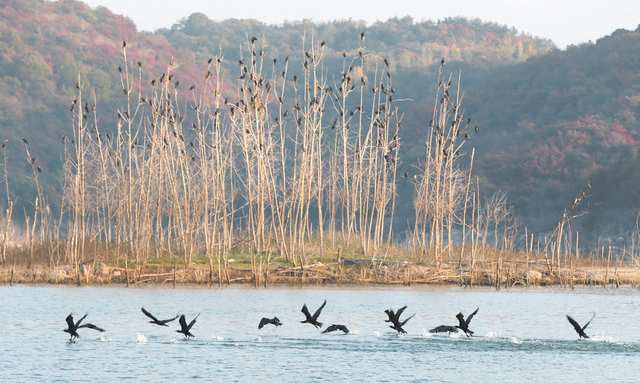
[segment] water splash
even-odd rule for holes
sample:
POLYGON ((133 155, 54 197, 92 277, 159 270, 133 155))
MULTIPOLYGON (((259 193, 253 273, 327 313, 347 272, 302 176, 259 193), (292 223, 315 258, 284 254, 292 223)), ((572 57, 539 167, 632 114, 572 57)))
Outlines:
POLYGON ((140 334, 138 334, 136 341, 136 343, 147 343, 147 339, 144 335, 140 334))
POLYGON ((522 340, 516 337, 510 337, 509 341, 511 342, 509 343, 516 344, 522 344, 523 342, 522 340))
POLYGON ((380 333, 378 331, 374 331, 373 335, 376 337, 380 337, 380 333))
POLYGON ((610 343, 617 343, 615 339, 614 338, 609 336, 605 336, 603 332, 600 336, 593 336, 588 339, 588 340, 597 342, 610 343))
POLYGON ((351 331, 347 334, 350 335, 356 335, 360 334, 358 332, 358 330, 355 330, 351 331))
POLYGON ((212 339, 215 340, 220 341, 224 340, 224 337, 216 335, 212 335, 212 339))
POLYGON ((498 333, 490 331, 485 335, 485 339, 486 338, 490 340, 496 340, 498 337, 499 336, 498 333))
POLYGON ((170 344, 179 344, 183 342, 180 340, 171 338, 168 342, 170 344))
POLYGON ((101 336, 100 339, 101 342, 111 342, 111 338, 106 338, 103 336, 101 336))

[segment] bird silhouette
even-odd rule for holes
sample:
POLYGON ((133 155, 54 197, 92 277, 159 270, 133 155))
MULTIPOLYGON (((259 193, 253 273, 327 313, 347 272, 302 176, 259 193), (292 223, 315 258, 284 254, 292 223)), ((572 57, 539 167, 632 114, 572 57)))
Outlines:
POLYGON ((185 338, 194 337, 194 335, 190 333, 190 330, 196 322, 196 320, 199 316, 201 314, 198 314, 187 326, 185 315, 181 315, 179 319, 179 323, 181 327, 181 329, 175 331, 185 335, 185 338))
POLYGON ((406 333, 406 331, 402 328, 415 314, 411 316, 404 321, 400 322, 400 317, 401 315, 407 307, 406 305, 395 312, 391 309, 385 311, 389 318, 388 320, 385 320, 385 322, 391 322, 393 325, 389 327, 395 330, 399 333, 406 333))
POLYGON ((471 336, 473 335, 473 331, 469 330, 468 327, 469 324, 474 315, 478 312, 479 308, 477 308, 474 312, 469 315, 465 321, 464 316, 461 311, 460 313, 456 315, 456 317, 459 321, 459 326, 455 326, 463 331, 464 331, 467 336, 471 336))
POLYGON ((323 331, 322 333, 327 333, 339 330, 344 332, 346 334, 350 333, 349 332, 348 328, 344 325, 338 324, 332 324, 323 331))
POLYGON ((317 309, 315 313, 311 316, 307 307, 306 304, 303 304, 303 309, 302 307, 301 311, 305 316, 307 318, 303 321, 300 322, 302 323, 309 323, 313 325, 317 328, 321 328, 322 327, 322 323, 317 321, 318 318, 322 310, 325 307, 326 303, 326 299, 323 304, 317 309))
POLYGON ((100 332, 104 332, 105 330, 96 326, 92 324, 88 323, 81 325, 81 322, 85 319, 88 314, 86 314, 74 324, 74 322, 72 314, 70 314, 66 317, 66 321, 69 328, 62 330, 65 332, 69 333, 71 337, 69 341, 73 341, 75 337, 76 338, 80 337, 76 330, 83 328, 90 328, 96 330, 100 332))
POLYGON ((441 325, 429 330, 430 333, 438 333, 449 332, 447 333, 457 332, 458 330, 459 329, 455 326, 441 325))
POLYGON ((260 329, 264 327, 264 326, 268 324, 272 324, 276 326, 281 326, 282 324, 278 318, 276 317, 275 317, 271 319, 264 317, 263 317, 260 322, 258 326, 258 329, 260 329))
POLYGON ((150 313, 142 307, 141 309, 144 314, 151 319, 152 319, 149 323, 155 324, 157 325, 164 326, 168 327, 166 323, 170 322, 178 318, 180 316, 178 315, 170 319, 163 320, 159 320, 156 318, 150 313))
POLYGON ((574 320, 571 316, 567 315, 566 316, 569 322, 571 323, 575 330, 578 334, 580 339, 584 337, 585 339, 589 339, 589 338, 584 331, 595 317, 595 312, 594 314, 590 320, 582 327, 574 320))

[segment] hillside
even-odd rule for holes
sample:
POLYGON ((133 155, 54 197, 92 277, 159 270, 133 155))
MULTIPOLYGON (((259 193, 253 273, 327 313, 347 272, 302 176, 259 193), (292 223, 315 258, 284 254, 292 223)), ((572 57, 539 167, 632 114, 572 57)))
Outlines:
MULTIPOLYGON (((132 21, 103 8, 93 9, 78 1, 5 1, 0 7, 0 138, 6 139, 11 193, 16 197, 16 211, 31 207, 34 195, 30 164, 21 137, 28 139, 30 153, 42 170, 41 180, 52 208, 57 210, 61 173, 62 135, 70 135, 71 116, 69 112, 79 74, 84 88, 91 89, 88 104, 94 104, 101 131, 117 131, 118 113, 128 101, 122 92, 120 71, 134 73, 143 90, 167 71, 173 57, 172 75, 182 84, 176 91, 187 97, 191 85, 202 83, 210 57, 222 57, 223 82, 222 97, 234 102, 239 98, 238 82, 240 53, 253 37, 264 55, 265 71, 282 72, 289 56, 296 59, 288 71, 288 78, 305 72, 300 62, 311 43, 325 42, 323 61, 327 73, 341 73, 344 57, 357 58, 362 44, 365 66, 360 73, 381 71, 387 59, 402 122, 403 162, 398 173, 415 172, 415 164, 424 157, 425 132, 433 110, 435 84, 441 61, 445 57, 444 77, 462 78, 464 116, 481 128, 472 141, 477 150, 474 168, 486 197, 498 191, 507 192, 521 223, 537 234, 552 230, 563 210, 585 189, 590 204, 589 213, 573 223, 593 236, 625 236, 632 230, 640 204, 636 203, 638 141, 640 112, 640 31, 617 31, 595 43, 569 47, 566 51, 558 51, 550 41, 520 34, 515 29, 483 21, 458 18, 417 23, 409 17, 395 18, 369 26, 354 20, 314 23, 308 20, 275 26, 252 20, 213 21, 197 13, 168 28, 152 33, 139 33, 132 21), (122 41, 126 41, 127 63, 123 61, 122 41)), ((414 186, 401 178, 398 188, 403 200, 411 199, 414 186)), ((401 205, 397 217, 404 222, 412 218, 410 203, 401 205)))
MULTIPOLYGON (((4 2, 0 8, 0 137, 9 140, 7 147, 11 191, 17 196, 16 209, 30 208, 34 194, 32 181, 23 176, 32 171, 20 137, 28 138, 31 156, 36 158, 43 172, 40 181, 51 196, 59 188, 61 171, 62 135, 69 135, 70 115, 69 111, 79 74, 84 88, 95 94, 96 113, 103 130, 115 131, 117 123, 117 111, 127 102, 121 91, 119 70, 139 71, 140 82, 146 85, 166 71, 172 57, 176 63, 173 73, 183 84, 196 84, 205 75, 207 60, 221 53, 226 80, 230 87, 225 95, 233 99, 238 96, 235 88, 240 48, 253 36, 257 37, 269 60, 280 59, 275 70, 282 70, 285 56, 299 57, 303 52, 303 38, 327 41, 325 66, 335 73, 341 70, 342 54, 357 55, 360 32, 366 35, 366 58, 372 68, 381 65, 383 59, 389 60, 399 98, 408 100, 399 106, 404 111, 412 108, 419 111, 432 103, 431 91, 425 91, 425 86, 435 81, 441 58, 446 56, 448 73, 464 72, 463 85, 479 81, 493 68, 516 63, 552 49, 552 42, 518 34, 516 30, 491 23, 459 18, 435 22, 414 23, 410 17, 396 18, 370 26, 353 20, 316 24, 306 21, 273 26, 250 20, 211 21, 201 14, 195 14, 170 28, 151 34, 138 32, 132 21, 101 7, 93 9, 78 1, 13 0, 4 2), (127 42, 128 67, 124 64, 121 46, 123 40, 127 42)), ((420 130, 424 121, 408 118, 405 124, 407 142, 422 140, 420 130)), ((405 162, 408 167, 423 150, 412 148, 405 162)), ((54 210, 58 202, 52 196, 50 202, 54 210)), ((189 86, 184 86, 180 90, 184 96, 189 86)), ((293 67, 293 74, 302 68, 293 67)))
POLYGON ((506 191, 520 216, 537 230, 553 227, 564 209, 584 190, 590 197, 589 213, 574 223, 575 227, 584 228, 588 237, 626 237, 633 228, 640 205, 637 201, 637 162, 640 125, 640 29, 633 31, 620 30, 600 39, 596 43, 570 47, 565 51, 555 51, 529 59, 521 64, 505 67, 493 73, 482 82, 468 88, 468 110, 489 127, 476 143, 479 150, 478 171, 490 191, 506 191))

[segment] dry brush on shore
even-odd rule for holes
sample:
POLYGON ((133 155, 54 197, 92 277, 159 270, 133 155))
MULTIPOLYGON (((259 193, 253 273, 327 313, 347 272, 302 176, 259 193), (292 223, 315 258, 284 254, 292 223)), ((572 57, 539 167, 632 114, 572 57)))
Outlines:
MULTIPOLYGON (((122 43, 121 87, 125 98, 118 114, 118 126, 101 126, 96 96, 78 79, 75 96, 70 107, 73 131, 65 141, 62 209, 55 218, 38 183, 40 169, 24 137, 25 152, 33 170, 32 180, 38 192, 32 213, 25 212, 26 244, 11 244, 14 220, 6 173, 7 205, 4 219, 0 281, 8 283, 35 282, 62 283, 215 283, 250 282, 257 286, 272 283, 458 283, 462 285, 506 285, 553 283, 575 282, 608 284, 612 278, 635 284, 635 254, 607 260, 605 277, 594 271, 604 266, 604 254, 590 265, 575 252, 567 212, 557 230, 544 240, 544 248, 534 250, 534 239, 526 233, 524 246, 517 244, 518 224, 503 194, 482 198, 478 181, 472 177, 473 150, 465 152, 469 140, 480 131, 464 113, 460 77, 443 76, 444 58, 434 92, 433 117, 424 124, 425 159, 414 165, 415 172, 400 174, 402 134, 398 97, 393 85, 392 62, 367 54, 364 33, 356 52, 342 52, 342 70, 331 74, 325 64, 326 43, 304 37, 298 63, 288 57, 267 59, 266 46, 253 37, 242 46, 236 74, 222 74, 222 53, 210 59, 202 73, 202 84, 179 83, 180 64, 172 59, 164 72, 151 79, 142 79, 142 63, 128 59, 126 43, 122 43), (412 225, 403 229, 395 219, 399 182, 412 183, 414 189, 412 225), (229 256, 245 261, 234 267, 229 256), (632 266, 632 277, 619 277, 632 266), (621 272, 608 274, 611 265, 621 272)), ((583 202, 584 194, 568 212, 583 202)))

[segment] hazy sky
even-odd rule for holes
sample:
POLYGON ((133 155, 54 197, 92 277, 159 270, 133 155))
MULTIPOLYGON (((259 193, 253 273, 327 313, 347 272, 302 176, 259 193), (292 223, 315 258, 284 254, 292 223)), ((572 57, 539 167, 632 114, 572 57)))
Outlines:
POLYGON ((307 18, 317 22, 344 19, 364 20, 368 22, 383 21, 395 16, 402 17, 409 15, 417 22, 424 20, 436 20, 451 16, 462 16, 494 22, 516 28, 519 32, 550 39, 563 49, 568 45, 596 40, 620 28, 635 30, 640 22, 640 0, 435 0, 323 0, 319 1, 265 0, 107 0, 81 0, 93 7, 106 6, 115 13, 130 17, 140 30, 151 31, 171 25, 195 12, 203 13, 213 20, 218 21, 230 18, 242 19, 251 18, 270 24, 282 24, 285 20, 295 21, 307 18))

